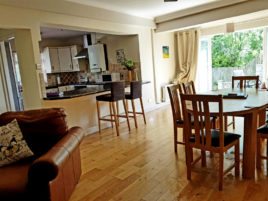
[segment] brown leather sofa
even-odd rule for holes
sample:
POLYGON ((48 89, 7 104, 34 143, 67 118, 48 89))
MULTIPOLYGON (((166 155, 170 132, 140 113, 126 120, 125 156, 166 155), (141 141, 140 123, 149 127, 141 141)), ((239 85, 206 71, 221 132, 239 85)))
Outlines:
POLYGON ((7 112, 0 115, 0 126, 4 125, 16 118, 18 122, 24 137, 28 145, 34 153, 33 157, 25 159, 7 166, 0 167, 0 201, 6 201, 14 200, 23 201, 67 201, 70 197, 75 187, 79 180, 81 173, 81 162, 79 146, 83 137, 82 129, 78 127, 73 127, 68 129, 66 121, 66 115, 63 109, 57 108, 49 109, 32 110, 20 112, 7 112))

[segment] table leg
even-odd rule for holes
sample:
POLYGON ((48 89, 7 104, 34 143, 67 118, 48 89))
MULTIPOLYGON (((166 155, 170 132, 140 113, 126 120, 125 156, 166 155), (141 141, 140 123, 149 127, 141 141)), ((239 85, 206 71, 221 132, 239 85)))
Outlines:
POLYGON ((257 111, 252 111, 254 112, 245 115, 244 118, 244 136, 243 155, 242 178, 246 179, 254 179, 255 173, 256 150, 257 122, 257 111))

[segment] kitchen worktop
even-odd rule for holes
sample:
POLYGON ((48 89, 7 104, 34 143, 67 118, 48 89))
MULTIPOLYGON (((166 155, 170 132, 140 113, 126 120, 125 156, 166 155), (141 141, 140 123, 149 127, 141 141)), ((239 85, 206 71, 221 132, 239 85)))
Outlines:
MULTIPOLYGON (((70 91, 67 91, 59 93, 51 94, 47 96, 44 100, 48 100, 65 99, 73 98, 81 96, 89 95, 103 92, 108 91, 110 91, 110 87, 108 86, 113 82, 109 82, 109 81, 107 82, 95 82, 79 83, 74 85, 75 89, 70 91)), ((146 84, 151 82, 150 81, 143 81, 142 84, 146 84)), ((131 84, 128 82, 126 82, 125 86, 127 87, 131 84)))

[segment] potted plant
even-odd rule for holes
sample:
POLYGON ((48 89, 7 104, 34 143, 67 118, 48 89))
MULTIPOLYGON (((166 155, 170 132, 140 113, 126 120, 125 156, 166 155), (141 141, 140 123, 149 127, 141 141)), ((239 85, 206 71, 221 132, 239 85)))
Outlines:
POLYGON ((122 65, 126 67, 127 70, 131 70, 135 69, 135 66, 133 60, 129 59, 124 59, 124 62, 123 60, 122 65))
POLYGON ((134 68, 135 70, 135 65, 133 61, 134 60, 128 59, 125 58, 123 62, 121 63, 128 71, 128 80, 131 81, 132 81, 132 75, 134 68))

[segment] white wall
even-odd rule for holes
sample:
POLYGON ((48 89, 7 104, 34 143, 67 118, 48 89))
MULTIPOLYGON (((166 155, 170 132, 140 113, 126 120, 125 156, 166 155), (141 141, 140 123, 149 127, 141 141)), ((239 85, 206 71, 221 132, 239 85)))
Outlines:
POLYGON ((119 36, 113 35, 108 35, 101 39, 101 42, 107 44, 108 57, 109 63, 115 64, 117 63, 116 54, 116 50, 120 49, 124 49, 124 51, 126 58, 131 59, 136 62, 140 62, 139 47, 138 35, 133 35, 129 36, 123 35, 119 36))
POLYGON ((154 58, 155 64, 154 62, 155 68, 156 92, 157 102, 161 102, 161 87, 172 82, 175 77, 176 67, 176 57, 177 59, 175 48, 175 33, 171 32, 173 33, 155 33, 154 36, 154 58), (169 58, 163 58, 163 54, 162 49, 163 46, 168 46, 169 48, 169 58))

